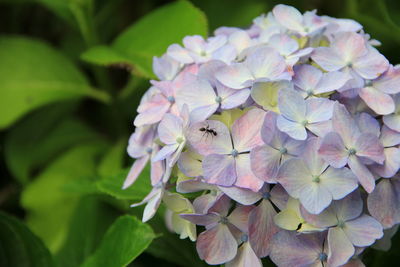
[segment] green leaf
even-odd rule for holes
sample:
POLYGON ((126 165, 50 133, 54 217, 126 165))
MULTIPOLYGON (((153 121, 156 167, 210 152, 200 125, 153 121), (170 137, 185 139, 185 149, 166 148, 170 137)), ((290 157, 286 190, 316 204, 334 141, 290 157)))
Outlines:
POLYGON ((114 175, 120 173, 123 169, 123 167, 124 159, 127 154, 126 150, 127 144, 127 138, 121 138, 116 144, 112 146, 102 159, 100 163, 99 162, 98 172, 101 177, 106 177, 114 175))
POLYGON ((107 48, 103 46, 97 47, 93 47, 82 55, 82 59, 94 64, 109 65, 113 65, 120 62, 124 65, 130 65, 137 74, 150 78, 154 77, 152 70, 152 60, 153 56, 160 56, 165 52, 168 46, 174 43, 180 43, 185 35, 193 35, 197 34, 207 36, 207 21, 205 15, 188 1, 176 1, 176 2, 166 5, 150 13, 131 26, 115 39, 111 46, 107 48))
POLYGON ((43 42, 23 37, 2 36, 0 39, 0 79, 2 84, 0 94, 0 129, 8 127, 25 114, 32 110, 44 105, 54 102, 69 99, 75 99, 87 96, 103 101, 109 100, 107 95, 90 87, 85 77, 73 64, 73 63, 56 50, 43 42))
POLYGON ((141 222, 135 217, 126 215, 118 218, 108 230, 105 235, 99 247, 92 256, 87 259, 82 266, 89 267, 117 267, 126 266, 145 250, 156 236, 150 226, 141 222))
POLYGON ((21 222, 15 218, 8 215, 0 211, 0 266, 21 266, 42 267, 55 266, 54 262, 50 253, 41 240, 36 236, 21 222))
POLYGON ((127 176, 129 169, 125 169, 118 174, 113 176, 103 178, 97 182, 97 188, 102 192, 122 200, 140 201, 151 191, 150 174, 150 168, 148 164, 142 172, 136 181, 133 185, 126 189, 122 189, 123 183, 127 176))
POLYGON ((88 196, 82 198, 76 208, 72 217, 68 232, 68 236, 66 241, 59 253, 57 255, 57 262, 60 267, 73 267, 78 266, 84 262, 84 260, 94 252, 100 243, 101 239, 108 228, 118 216, 119 214, 115 209, 101 201, 97 196, 88 196))
POLYGON ((106 146, 104 142, 98 139, 91 142, 87 142, 87 144, 71 148, 55 160, 31 183, 25 187, 21 197, 21 206, 27 210, 27 222, 33 232, 40 236, 52 252, 58 251, 66 239, 68 226, 71 215, 79 200, 80 194, 73 193, 64 191, 65 184, 74 180, 84 180, 95 176, 97 167, 96 161, 96 157, 104 152, 106 146))
POLYGON ((68 116, 74 108, 70 103, 62 105, 58 104, 49 108, 47 107, 37 111, 18 123, 7 135, 5 141, 4 149, 7 165, 12 174, 22 183, 26 183, 30 179, 32 172, 43 166, 44 164, 48 164, 53 158, 73 145, 90 140, 95 136, 95 132, 80 121, 72 118, 68 118, 68 116), (66 117, 67 119, 59 120, 66 117))

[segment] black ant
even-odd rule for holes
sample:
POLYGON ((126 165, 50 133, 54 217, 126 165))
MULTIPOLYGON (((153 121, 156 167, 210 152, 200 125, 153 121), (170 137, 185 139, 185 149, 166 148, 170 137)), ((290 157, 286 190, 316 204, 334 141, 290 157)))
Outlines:
POLYGON ((217 133, 214 128, 210 128, 208 124, 206 127, 202 127, 198 130, 205 133, 203 135, 203 136, 206 135, 206 139, 209 135, 213 136, 217 136, 217 133))

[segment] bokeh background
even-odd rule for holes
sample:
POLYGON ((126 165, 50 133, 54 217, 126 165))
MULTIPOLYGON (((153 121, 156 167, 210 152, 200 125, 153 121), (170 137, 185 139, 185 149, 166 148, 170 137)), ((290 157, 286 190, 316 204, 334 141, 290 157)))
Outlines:
MULTIPOLYGON (((119 215, 130 214, 140 218, 142 209, 129 209, 130 203, 139 201, 150 190, 145 171, 139 184, 126 191, 119 190, 131 161, 125 151, 130 133, 134 130, 132 123, 140 98, 149 85, 151 55, 160 55, 169 43, 185 33, 211 33, 219 26, 245 27, 251 24, 253 18, 272 9, 275 4, 282 3, 292 5, 302 11, 318 9, 318 14, 354 19, 363 24, 365 31, 383 43, 379 50, 394 64, 400 63, 400 0, 337 0, 333 1, 313 0, 280 1, 262 0, 193 0, 188 5, 192 10, 178 9, 177 14, 164 14, 166 19, 146 19, 152 11, 175 1, 155 0, 0 0, 0 209, 4 212, 0 217, 0 266, 27 266, 33 256, 24 254, 19 246, 25 242, 6 235, 3 216, 12 215, 24 223, 41 239, 51 252, 54 263, 60 266, 90 266, 86 259, 96 251, 105 232, 119 215), (126 50, 130 58, 114 53, 110 47, 126 50), (182 19, 174 31, 168 28, 172 20, 182 19), (202 16, 193 6, 199 8, 208 19, 208 25, 202 16)), ((157 236, 145 252, 135 259, 131 266, 201 266, 192 243, 166 231, 161 213, 149 223, 157 236)), ((400 234, 393 238, 392 248, 387 252, 368 249, 363 259, 367 266, 396 266, 400 261, 400 234)), ((265 266, 273 266, 266 259, 265 266)))

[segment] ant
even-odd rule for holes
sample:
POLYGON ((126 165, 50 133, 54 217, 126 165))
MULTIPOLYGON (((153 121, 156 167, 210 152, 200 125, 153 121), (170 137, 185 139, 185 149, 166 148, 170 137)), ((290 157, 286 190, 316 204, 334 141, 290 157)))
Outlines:
POLYGON ((208 123, 206 127, 202 127, 198 130, 205 133, 203 135, 203 136, 206 135, 206 140, 209 135, 213 136, 217 136, 217 133, 214 128, 210 128, 210 125, 209 127, 208 123))

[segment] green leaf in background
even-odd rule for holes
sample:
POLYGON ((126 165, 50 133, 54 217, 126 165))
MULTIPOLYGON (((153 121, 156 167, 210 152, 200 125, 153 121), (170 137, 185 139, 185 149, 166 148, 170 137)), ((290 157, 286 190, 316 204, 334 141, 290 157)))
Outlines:
POLYGON ((102 177, 106 177, 114 175, 121 172, 123 170, 124 160, 124 159, 127 154, 126 150, 127 146, 127 142, 128 138, 123 138, 118 141, 118 142, 114 144, 104 156, 99 164, 98 169, 98 174, 102 177))
POLYGON ((7 165, 12 174, 23 184, 27 182, 31 176, 32 172, 52 160, 53 158, 73 145, 91 140, 96 136, 95 132, 77 119, 67 118, 76 105, 69 103, 63 103, 42 109, 38 110, 21 121, 13 128, 9 131, 5 140, 4 150, 6 158, 7 165))
POLYGON ((21 222, 15 218, 0 212, 0 266, 20 266, 43 267, 55 266, 54 262, 50 253, 41 240, 36 236, 21 222))
POLYGON ((117 37, 109 48, 103 46, 97 47, 93 47, 82 55, 82 59, 91 63, 105 65, 112 65, 117 63, 130 64, 136 73, 151 78, 155 77, 152 71, 152 60, 153 56, 159 56, 164 53, 169 45, 175 43, 181 43, 184 36, 197 34, 207 36, 207 21, 205 15, 188 1, 178 1, 161 7, 145 16, 127 29, 117 37))
POLYGON ((75 99, 88 96, 104 101, 108 101, 108 96, 102 92, 95 90, 91 88, 85 76, 65 57, 56 50, 45 43, 37 40, 21 37, 2 36, 0 39, 0 82, 1 80, 0 90, 0 129, 8 127, 25 114, 32 110, 44 105, 54 102, 69 99, 75 99))
POLYGON ((33 232, 40 236, 52 252, 57 252, 61 247, 67 236, 68 227, 71 215, 79 200, 81 194, 74 194, 63 190, 64 185, 69 182, 75 180, 84 180, 96 175, 97 159, 98 155, 104 153, 106 146, 103 140, 95 139, 91 142, 88 142, 84 145, 71 148, 55 160, 31 183, 22 191, 21 202, 22 207, 26 209, 27 213, 26 220, 33 232))
POLYGON ((66 241, 62 248, 57 255, 57 262, 60 267, 76 267, 83 263, 85 259, 95 251, 108 228, 120 214, 109 205, 103 202, 96 196, 87 196, 81 198, 72 216, 68 232, 68 236, 66 241))
POLYGON ((96 251, 83 264, 84 267, 117 267, 126 266, 145 250, 150 244, 155 237, 155 234, 149 225, 143 223, 136 218, 132 216, 125 215, 117 219, 108 230, 103 238, 101 243, 96 251))

